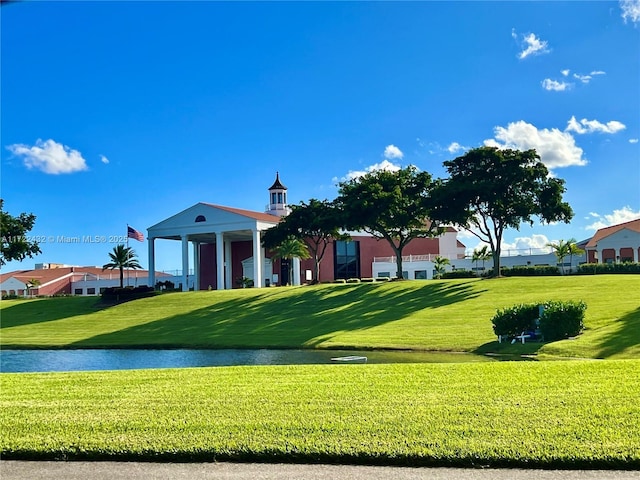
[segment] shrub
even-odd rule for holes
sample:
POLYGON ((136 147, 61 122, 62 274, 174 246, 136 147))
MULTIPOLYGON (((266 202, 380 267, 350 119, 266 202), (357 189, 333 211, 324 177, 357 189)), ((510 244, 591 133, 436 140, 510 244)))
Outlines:
POLYGON ((108 303, 117 303, 147 297, 155 294, 154 288, 146 286, 140 286, 136 287, 126 287, 122 288, 118 287, 107 287, 102 294, 102 301, 108 303))
POLYGON ((561 274, 560 269, 556 266, 516 266, 512 267, 501 267, 501 274, 508 277, 515 276, 557 276, 561 274))
POLYGON ((538 304, 522 304, 505 308, 498 311, 491 320, 493 324, 493 328, 496 335, 513 336, 521 334, 522 332, 536 330, 535 322, 538 317, 539 311, 538 304))
POLYGON ((366 277, 367 278, 363 278, 360 280, 364 283, 371 283, 375 282, 375 280, 374 278, 366 277))
POLYGON ((337 279, 332 283, 341 284, 345 284, 348 282, 344 279, 337 279))
POLYGON ((623 263, 609 263, 587 264, 587 263, 579 265, 577 273, 582 275, 605 274, 640 274, 640 263, 635 263, 625 262, 623 263))
POLYGON ((451 279, 470 278, 474 278, 477 276, 475 272, 467 270, 456 270, 454 271, 446 272, 441 275, 441 278, 446 279, 451 279))
POLYGON ((358 278, 350 278, 346 280, 346 283, 359 283, 362 281, 358 278))
POLYGON ((584 326, 583 322, 586 305, 583 301, 573 302, 550 301, 545 303, 543 315, 540 320, 540 328, 546 341, 553 341, 576 336, 583 330, 584 326))
POLYGON ((545 341, 554 341, 578 335, 584 328, 583 320, 586 304, 581 301, 576 302, 548 301, 542 304, 544 309, 541 316, 539 316, 539 304, 522 304, 498 310, 492 319, 494 333, 498 335, 511 336, 519 335, 523 332, 533 332, 539 330, 545 341), (539 318, 539 325, 535 324, 539 318))

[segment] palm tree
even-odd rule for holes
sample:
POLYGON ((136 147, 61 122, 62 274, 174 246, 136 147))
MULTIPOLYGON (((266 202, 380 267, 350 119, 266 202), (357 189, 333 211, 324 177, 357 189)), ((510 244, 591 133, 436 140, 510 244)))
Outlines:
POLYGON ((585 252, 586 251, 579 247, 578 246, 575 239, 573 238, 572 238, 568 240, 569 248, 569 249, 570 262, 572 266, 573 257, 574 255, 579 256, 584 254, 585 252))
MULTIPOLYGON (((293 237, 288 237, 274 249, 272 257, 274 259, 283 259, 290 260, 294 258, 306 259, 310 258, 308 248, 303 241, 300 240, 293 237)), ((289 282, 291 282, 293 275, 293 267, 290 261, 289 266, 289 282)))
POLYGON ((36 288, 41 284, 40 280, 39 280, 35 278, 31 278, 26 284, 27 295, 29 295, 31 289, 36 288))
POLYGON ((436 256, 434 260, 434 265, 436 274, 436 278, 440 279, 442 275, 445 271, 445 266, 449 264, 451 264, 450 263, 449 259, 444 257, 438 256, 436 256))
POLYGON ((120 244, 113 248, 113 252, 109 252, 109 256, 112 261, 102 266, 102 270, 111 269, 119 269, 120 275, 120 288, 123 288, 124 270, 125 268, 132 269, 143 269, 137 260, 137 256, 133 248, 120 244))
POLYGON ((563 275, 565 273, 564 268, 564 263, 563 261, 566 256, 570 255, 570 243, 575 241, 575 239, 571 239, 565 242, 565 241, 561 239, 556 243, 552 242, 547 244, 547 246, 552 248, 561 266, 561 271, 563 275))
POLYGON ((476 263, 476 273, 478 269, 478 261, 483 261, 483 272, 485 267, 485 261, 492 257, 491 253, 488 249, 488 245, 484 245, 480 250, 473 250, 472 261, 476 263))

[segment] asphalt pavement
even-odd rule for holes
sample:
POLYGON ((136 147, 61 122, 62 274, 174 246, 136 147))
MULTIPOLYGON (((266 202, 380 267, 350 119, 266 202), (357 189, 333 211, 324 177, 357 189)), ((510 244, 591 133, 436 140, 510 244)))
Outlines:
POLYGON ((640 471, 598 470, 562 470, 424 468, 369 466, 232 463, 155 463, 133 462, 92 462, 8 461, 0 461, 0 479, 5 480, 23 479, 36 480, 63 479, 68 480, 81 480, 196 479, 239 480, 553 480, 640 480, 640 471))

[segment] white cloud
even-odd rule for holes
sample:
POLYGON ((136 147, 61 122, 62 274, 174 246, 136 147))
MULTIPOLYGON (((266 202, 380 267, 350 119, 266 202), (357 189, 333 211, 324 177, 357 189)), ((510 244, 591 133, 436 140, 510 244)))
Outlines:
POLYGON ((575 74, 574 72, 573 77, 579 80, 583 83, 589 83, 589 81, 593 78, 589 75, 585 75, 575 74))
POLYGON ((560 82, 548 78, 541 82, 544 89, 550 91, 564 91, 569 89, 574 85, 571 83, 564 82, 560 82))
POLYGON ((392 144, 390 144, 385 148, 384 153, 384 158, 389 160, 392 159, 402 159, 404 155, 402 151, 399 148, 392 144))
POLYGON ((569 69, 565 69, 561 71, 561 74, 566 77, 567 76, 569 75, 570 71, 569 69))
POLYGON ((629 19, 634 23, 640 22, 640 0, 620 0, 620 7, 622 11, 622 17, 626 23, 629 19))
POLYGON ((640 211, 634 211, 630 206, 625 206, 620 209, 615 210, 610 214, 601 215, 597 213, 591 212, 590 215, 595 221, 591 224, 585 227, 585 230, 593 230, 593 231, 610 226, 620 224, 640 218, 640 211))
POLYGON ((363 176, 369 173, 380 170, 385 170, 394 172, 399 170, 402 168, 386 159, 381 162, 371 165, 367 167, 363 170, 357 171, 349 171, 346 176, 341 179, 341 181, 346 181, 358 178, 363 176))
POLYGON ((502 255, 506 256, 513 255, 522 255, 546 253, 551 251, 550 247, 546 247, 548 243, 551 243, 545 235, 539 234, 534 234, 529 237, 516 237, 512 243, 502 242, 501 247, 502 255))
POLYGON ((636 144, 638 143, 639 139, 637 138, 631 138, 630 140, 629 138, 629 143, 636 144))
POLYGON ((453 142, 447 147, 447 151, 450 153, 454 153, 466 150, 468 148, 461 145, 457 142, 453 142))
POLYGON ((568 122, 567 128, 564 131, 573 131, 579 134, 592 133, 596 132, 613 134, 625 129, 625 125, 618 121, 613 120, 604 124, 596 120, 581 119, 578 123, 574 115, 568 122))
POLYGON ((523 41, 521 45, 523 49, 518 55, 518 59, 524 59, 532 55, 539 55, 550 52, 547 41, 543 41, 539 38, 533 33, 531 33, 523 36, 523 41))
POLYGON ((592 76, 597 75, 605 75, 606 73, 605 71, 597 70, 595 71, 590 72, 591 77, 592 76))
POLYGON ((494 127, 495 139, 484 140, 484 145, 521 150, 535 149, 540 156, 543 163, 550 169, 576 165, 581 166, 586 165, 587 161, 582 156, 583 150, 576 145, 574 137, 569 133, 563 132, 558 129, 539 129, 533 125, 522 121, 509 123, 507 127, 494 127))
POLYGON ((71 173, 88 169, 85 161, 80 152, 69 147, 56 142, 51 139, 44 141, 38 139, 34 146, 22 144, 15 144, 7 146, 7 149, 17 156, 22 158, 25 166, 30 169, 35 168, 49 174, 71 173))
POLYGON ((102 155, 100 155, 100 159, 103 164, 108 164, 110 163, 108 158, 106 156, 102 155))

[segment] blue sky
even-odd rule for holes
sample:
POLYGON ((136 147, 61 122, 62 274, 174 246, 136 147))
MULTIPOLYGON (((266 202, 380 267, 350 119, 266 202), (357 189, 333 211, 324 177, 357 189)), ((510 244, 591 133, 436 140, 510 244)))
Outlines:
MULTIPOLYGON (((1 6, 1 194, 9 213, 32 212, 38 217, 32 233, 44 239, 41 256, 5 266, 4 270, 32 268, 36 261, 101 266, 128 224, 146 234, 146 228, 200 201, 263 211, 277 170, 289 191, 289 203, 336 197, 336 183, 373 168, 414 165, 438 178, 446 176, 441 163, 483 144, 536 149, 553 174, 566 180, 566 198, 576 213, 571 224, 523 226, 506 232, 504 248, 539 247, 552 240, 589 238, 598 227, 640 218, 640 1, 598 2, 19 2, 1 6), (105 242, 65 244, 61 237, 106 238, 105 242)), ((158 245, 157 269, 180 269, 179 245, 158 245)), ((148 266, 146 244, 131 241, 144 267, 148 266)), ((471 249, 479 244, 475 237, 460 238, 471 249)))

